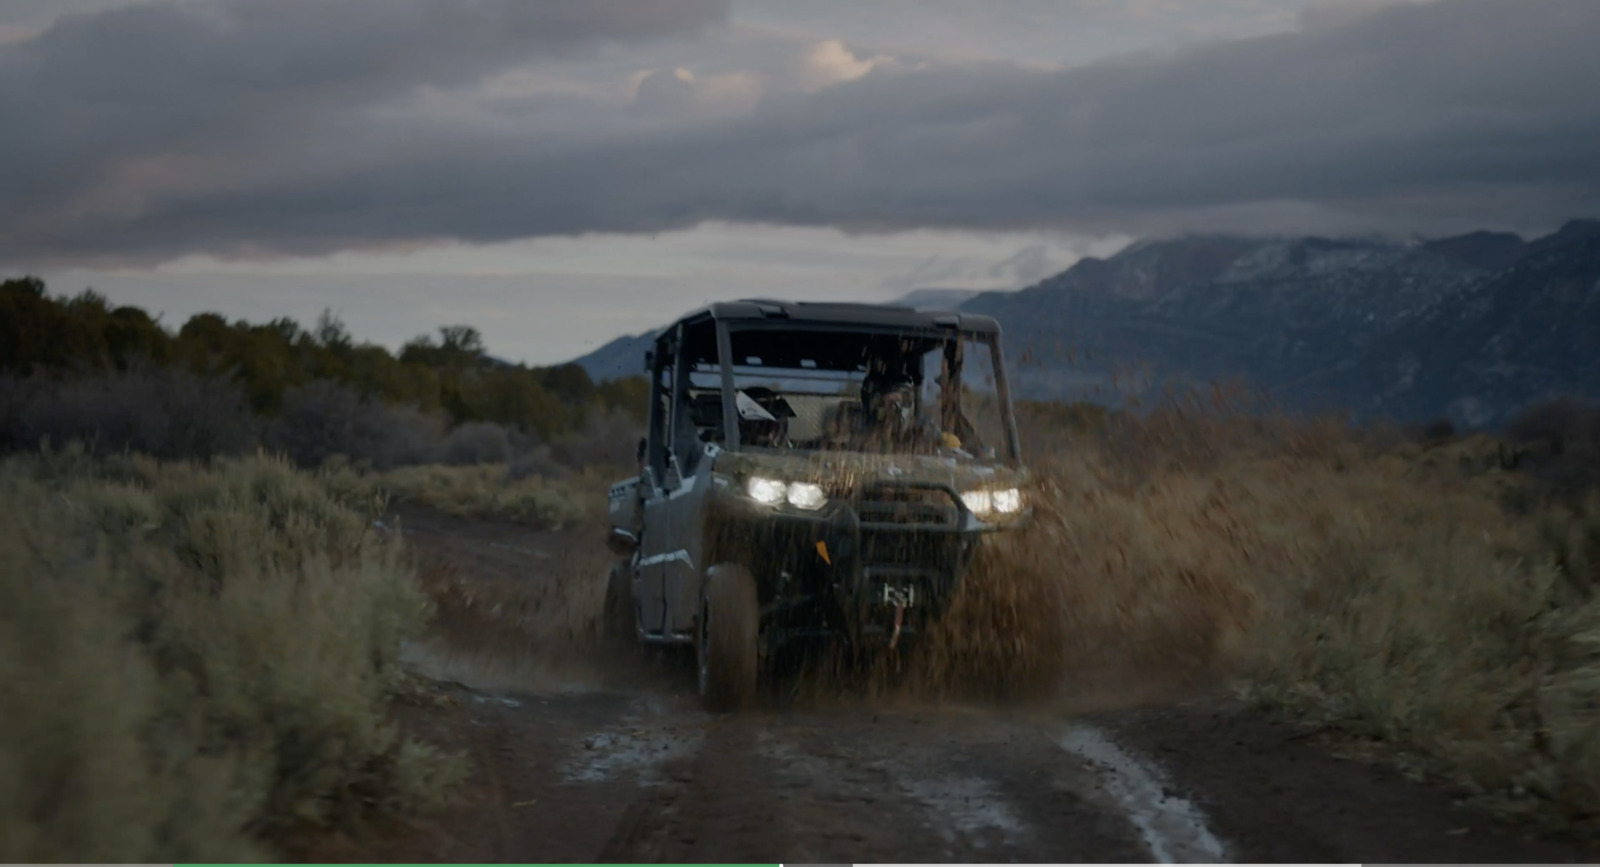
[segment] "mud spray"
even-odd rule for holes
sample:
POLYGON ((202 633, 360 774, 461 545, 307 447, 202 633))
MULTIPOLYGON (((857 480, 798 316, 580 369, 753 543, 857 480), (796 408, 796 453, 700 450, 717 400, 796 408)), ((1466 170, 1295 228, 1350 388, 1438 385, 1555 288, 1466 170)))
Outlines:
POLYGON ((1256 609, 1255 596, 1237 571, 1203 554, 1208 533, 1224 533, 1225 509, 1192 508, 1164 510, 1152 507, 1163 492, 1112 489, 1094 465, 1078 461, 1039 468, 1032 525, 1020 532, 986 537, 946 615, 907 653, 884 652, 871 662, 865 676, 841 659, 824 660, 811 667, 796 690, 810 702, 857 695, 873 702, 1045 704, 1085 712, 1170 698, 1207 687, 1230 673, 1256 609))
MULTIPOLYGON (((784 703, 889 702, 1040 703, 1087 711, 1165 698, 1206 686, 1229 673, 1257 607, 1235 544, 1217 544, 1242 532, 1232 519, 1226 490, 1204 486, 1131 487, 1117 484, 1091 457, 1080 457, 1035 467, 1032 525, 1021 532, 986 537, 946 615, 916 644, 863 661, 824 654, 776 685, 784 703)), ((519 571, 415 542, 419 571, 439 610, 432 638, 411 649, 412 660, 429 675, 487 688, 572 691, 653 686, 693 689, 688 653, 654 653, 604 642, 600 627, 605 582, 611 561, 594 528, 574 529, 536 569, 519 571)))

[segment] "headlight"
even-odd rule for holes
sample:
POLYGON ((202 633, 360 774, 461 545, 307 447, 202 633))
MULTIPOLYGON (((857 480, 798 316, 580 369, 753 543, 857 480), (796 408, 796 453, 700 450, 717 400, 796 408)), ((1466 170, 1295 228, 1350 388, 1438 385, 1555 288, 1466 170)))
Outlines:
POLYGON ((753 500, 763 505, 775 506, 787 501, 790 505, 803 510, 814 511, 823 507, 828 500, 821 485, 803 482, 788 483, 776 479, 754 476, 748 479, 745 486, 747 495, 753 500))
POLYGON ((992 498, 990 492, 985 490, 976 490, 962 493, 962 501, 970 511, 976 514, 983 515, 989 513, 992 508, 992 498))
POLYGON ((795 482, 788 485, 787 498, 790 505, 805 510, 818 510, 826 503, 826 496, 821 486, 813 483, 795 482))
POLYGON ((748 479, 746 486, 747 494, 754 500, 765 505, 776 505, 784 501, 787 491, 787 486, 783 481, 753 476, 748 479))
POLYGON ((1019 512, 1022 507, 1022 495, 1020 489, 1012 488, 994 492, 992 496, 993 509, 998 512, 1004 514, 1013 514, 1019 512))
POLYGON ((1023 503, 1022 493, 1017 487, 995 491, 975 490, 966 492, 961 495, 962 501, 970 511, 981 517, 997 515, 1012 515, 1021 511, 1023 503))

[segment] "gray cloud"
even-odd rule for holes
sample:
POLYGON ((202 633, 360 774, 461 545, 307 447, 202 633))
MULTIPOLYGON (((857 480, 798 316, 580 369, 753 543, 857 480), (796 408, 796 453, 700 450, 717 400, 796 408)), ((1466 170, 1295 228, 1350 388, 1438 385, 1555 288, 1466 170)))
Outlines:
POLYGON ((813 31, 826 27, 824 34, 892 53, 909 52, 1078 64, 1115 55, 1168 48, 1198 39, 1247 36, 1292 29, 1299 14, 1321 3, 1346 4, 1370 0, 1208 0, 1201 2, 1172 2, 1165 0, 1007 0, 1000 4, 953 0, 806 0, 739 0, 735 16, 783 29, 813 31))
POLYGON ((1589 0, 1454 0, 1333 18, 1300 32, 1221 43, 1170 55, 1045 73, 1001 64, 891 65, 814 93, 775 89, 748 114, 714 119, 671 118, 549 94, 437 112, 415 102, 417 87, 456 88, 531 53, 567 49, 576 41, 680 32, 716 18, 716 3, 479 4, 466 16, 420 0, 357 6, 275 2, 234 6, 223 20, 167 9, 131 9, 59 23, 40 38, 0 51, 0 122, 23 133, 0 138, 0 162, 27 169, 0 181, 0 194, 26 205, 0 214, 0 261, 157 259, 195 252, 237 255, 322 252, 447 238, 480 241, 601 231, 651 232, 718 220, 889 230, 915 227, 1068 229, 1100 233, 1222 228, 1436 230, 1472 225, 1540 227, 1600 205, 1599 5, 1589 0))
POLYGON ((1020 287, 1030 285, 1043 279, 1052 272, 1052 264, 1047 246, 1041 244, 1027 245, 1005 260, 990 267, 988 271, 989 276, 1006 280, 1012 285, 1020 287))
POLYGON ((533 3, 510 0, 398 0, 361 4, 314 0, 235 0, 141 5, 64 16, 36 38, 0 50, 0 163, 11 168, 0 177, 0 198, 10 205, 4 236, 75 235, 80 213, 137 219, 145 194, 199 196, 251 180, 250 175, 283 159, 298 163, 328 158, 333 169, 360 150, 379 158, 395 144, 381 139, 392 131, 373 121, 387 105, 423 86, 445 88, 470 83, 511 64, 610 42, 686 33, 724 17, 727 0, 555 0, 533 3))
POLYGON ((897 295, 920 289, 935 288, 1019 288, 1030 285, 1065 268, 1068 263, 1088 253, 1082 250, 1069 250, 1065 244, 1028 243, 1001 259, 984 259, 970 255, 943 253, 927 257, 905 273, 894 275, 881 281, 883 287, 897 295))

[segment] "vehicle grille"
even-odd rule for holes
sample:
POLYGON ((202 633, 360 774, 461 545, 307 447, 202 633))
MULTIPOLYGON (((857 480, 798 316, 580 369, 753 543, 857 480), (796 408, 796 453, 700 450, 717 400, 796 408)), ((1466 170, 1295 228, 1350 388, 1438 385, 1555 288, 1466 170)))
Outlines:
POLYGON ((861 523, 861 561, 864 578, 873 586, 885 581, 898 585, 914 584, 926 594, 946 584, 959 538, 948 531, 958 527, 959 511, 953 494, 943 488, 882 483, 862 489, 855 506, 861 523))
POLYGON ((954 526, 958 516, 955 500, 948 491, 936 488, 886 485, 879 485, 863 490, 855 508, 863 525, 954 526))

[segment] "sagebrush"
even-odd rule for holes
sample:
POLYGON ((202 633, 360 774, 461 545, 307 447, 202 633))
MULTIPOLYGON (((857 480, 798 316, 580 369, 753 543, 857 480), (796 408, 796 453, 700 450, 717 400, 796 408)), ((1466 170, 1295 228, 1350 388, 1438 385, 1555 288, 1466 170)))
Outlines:
POLYGON ((8 517, 0 531, 0 849, 6 861, 217 861, 271 857, 261 841, 289 827, 427 806, 463 771, 460 761, 403 738, 385 719, 389 694, 398 686, 400 641, 425 625, 429 607, 397 545, 372 530, 370 488, 322 484, 279 460, 256 458, 206 465, 161 463, 144 457, 96 460, 77 449, 0 462, 0 503, 8 517))

